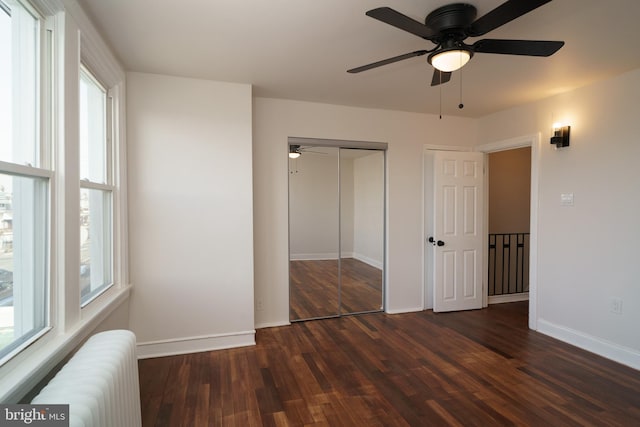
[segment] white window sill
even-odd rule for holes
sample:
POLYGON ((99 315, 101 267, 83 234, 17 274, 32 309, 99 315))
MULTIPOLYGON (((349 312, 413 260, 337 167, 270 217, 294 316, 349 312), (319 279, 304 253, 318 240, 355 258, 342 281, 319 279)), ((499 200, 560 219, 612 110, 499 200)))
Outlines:
POLYGON ((53 369, 87 338, 89 334, 117 308, 129 298, 131 286, 110 289, 105 298, 94 301, 95 305, 91 303, 91 310, 83 311, 82 320, 76 325, 62 334, 55 326, 43 336, 6 363, 0 369, 0 403, 17 403, 44 378, 53 369))

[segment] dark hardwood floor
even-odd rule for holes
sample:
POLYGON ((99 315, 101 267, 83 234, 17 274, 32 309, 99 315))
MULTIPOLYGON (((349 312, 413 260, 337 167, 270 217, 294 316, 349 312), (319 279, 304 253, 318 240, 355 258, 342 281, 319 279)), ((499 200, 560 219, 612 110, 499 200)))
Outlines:
POLYGON ((640 426, 640 372, 591 354, 528 329, 526 303, 499 304, 480 311, 435 314, 431 311, 393 315, 379 313, 298 323, 283 327, 257 330, 257 346, 251 347, 145 360, 140 361, 141 394, 144 426, 437 426, 445 425, 464 426, 522 425, 529 426, 640 426))
POLYGON ((294 320, 333 316, 346 313, 354 313, 378 310, 382 309, 382 271, 379 269, 353 258, 342 258, 340 265, 341 293, 338 292, 339 277, 337 260, 299 260, 290 262, 290 318, 294 320))

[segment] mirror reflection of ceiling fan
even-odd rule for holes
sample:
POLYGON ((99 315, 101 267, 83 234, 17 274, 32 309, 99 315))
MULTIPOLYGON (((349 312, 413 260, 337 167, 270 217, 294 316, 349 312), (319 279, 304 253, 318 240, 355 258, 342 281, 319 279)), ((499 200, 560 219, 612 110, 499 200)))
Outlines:
POLYGON ((312 153, 316 154, 327 155, 327 153, 326 152, 316 151, 311 150, 315 146, 306 146, 304 147, 300 145, 290 145, 289 148, 289 158, 294 159, 298 158, 299 157, 304 153, 312 153))
POLYGON ((475 53, 484 53, 546 57, 555 53, 564 45, 563 41, 485 39, 479 40, 470 45, 463 41, 470 37, 479 37, 551 1, 552 0, 509 0, 476 20, 477 10, 473 5, 462 3, 449 4, 436 9, 428 14, 423 24, 388 7, 382 7, 370 10, 365 15, 430 41, 436 45, 433 49, 415 51, 348 70, 349 73, 357 73, 414 57, 429 54, 427 61, 435 68, 431 86, 443 84, 450 80, 452 71, 458 70, 470 60, 475 53))

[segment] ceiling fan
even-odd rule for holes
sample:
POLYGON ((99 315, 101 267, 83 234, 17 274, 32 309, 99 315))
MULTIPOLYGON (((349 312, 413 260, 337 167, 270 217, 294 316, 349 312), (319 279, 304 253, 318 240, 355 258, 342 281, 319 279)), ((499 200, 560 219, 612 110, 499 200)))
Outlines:
POLYGON ((481 36, 551 1, 552 0, 509 0, 476 20, 477 10, 473 5, 462 3, 449 4, 436 9, 428 14, 423 24, 388 7, 382 7, 369 10, 366 15, 427 40, 437 45, 432 49, 415 51, 348 70, 349 73, 357 73, 414 57, 429 54, 427 61, 435 68, 431 84, 433 86, 449 82, 452 72, 462 67, 477 53, 487 53, 513 55, 538 56, 546 57, 555 53, 564 45, 563 41, 484 39, 477 41, 470 45, 463 42, 467 38, 481 36))
POLYGON ((311 149, 316 147, 312 146, 304 147, 300 145, 297 145, 293 144, 289 146, 289 158, 294 159, 298 158, 299 157, 304 153, 312 153, 316 154, 327 155, 327 153, 319 151, 312 151, 311 149))

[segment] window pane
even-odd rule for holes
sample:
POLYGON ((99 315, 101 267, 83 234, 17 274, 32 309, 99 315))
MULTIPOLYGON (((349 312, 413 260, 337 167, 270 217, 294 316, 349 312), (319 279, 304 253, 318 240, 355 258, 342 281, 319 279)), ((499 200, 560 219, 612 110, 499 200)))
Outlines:
POLYGON ((83 188, 81 192, 81 234, 80 238, 81 250, 80 282, 81 300, 83 306, 112 284, 112 256, 111 191, 107 191, 83 188))
POLYGON ((48 325, 47 304, 47 261, 48 233, 47 226, 48 184, 46 179, 12 176, 0 173, 0 359, 48 325))
POLYGON ((37 76, 38 58, 38 21, 15 0, 0 0, 0 160, 8 162, 38 166, 38 80, 37 76))
POLYGON ((81 72, 80 85, 80 154, 81 158, 80 171, 80 178, 98 183, 106 183, 106 92, 84 67, 81 72))

